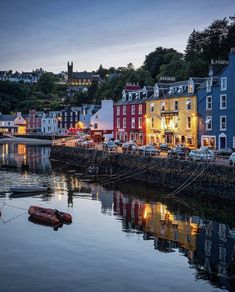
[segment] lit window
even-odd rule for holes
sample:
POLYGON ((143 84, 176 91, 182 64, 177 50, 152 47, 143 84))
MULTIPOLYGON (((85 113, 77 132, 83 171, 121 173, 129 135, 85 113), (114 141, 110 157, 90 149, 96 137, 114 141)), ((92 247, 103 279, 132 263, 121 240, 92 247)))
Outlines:
POLYGON ((212 117, 211 116, 207 116, 206 119, 205 124, 206 122, 206 131, 211 131, 212 129, 212 117))
POLYGON ((226 109, 227 105, 227 97, 224 93, 224 95, 220 95, 220 109, 226 109))
POLYGON ((227 90, 227 77, 222 77, 221 80, 221 91, 227 90))
POLYGON ((139 117, 138 122, 138 128, 142 128, 142 117, 139 117))
POLYGON ((142 104, 139 104, 139 114, 142 114, 142 104))
POLYGON ((212 96, 207 96, 206 99, 206 110, 212 110, 212 96))
POLYGON ((189 83, 188 86, 188 93, 194 93, 194 83, 189 83))
POLYGON ((222 131, 226 130, 226 116, 220 116, 220 130, 222 131))

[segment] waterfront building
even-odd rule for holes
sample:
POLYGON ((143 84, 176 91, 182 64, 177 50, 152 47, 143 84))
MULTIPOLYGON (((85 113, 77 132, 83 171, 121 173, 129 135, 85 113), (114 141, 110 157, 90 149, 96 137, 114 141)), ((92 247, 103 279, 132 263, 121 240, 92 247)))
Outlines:
POLYGON ((198 91, 198 106, 199 122, 198 126, 199 130, 199 143, 204 146, 209 146, 215 149, 228 148, 235 148, 235 120, 234 116, 235 110, 235 103, 234 99, 235 91, 235 49, 232 49, 229 58, 228 64, 224 67, 224 62, 218 62, 217 66, 211 69, 209 73, 209 76, 198 91), (220 66, 220 73, 215 72, 216 67, 217 67, 220 66))
POLYGON ((47 112, 42 114, 41 123, 41 132, 42 134, 46 134, 50 135, 53 134, 58 133, 58 127, 56 114, 51 112, 47 112))
POLYGON ((145 101, 153 94, 153 87, 147 86, 141 89, 138 85, 134 84, 129 84, 127 83, 122 93, 122 98, 114 106, 114 138, 123 141, 135 140, 140 144, 146 144, 146 105, 145 101))
POLYGON ((90 122, 91 118, 101 107, 100 105, 92 104, 82 104, 81 108, 81 112, 80 117, 79 124, 82 129, 86 130, 90 129, 90 122))
POLYGON ((15 115, 4 115, 0 113, 0 131, 1 133, 10 134, 25 134, 26 132, 26 120, 25 120, 20 112, 19 112, 15 115))
POLYGON ((203 78, 191 78, 188 80, 179 82, 167 83, 156 83, 154 87, 154 92, 152 96, 146 100, 146 137, 147 143, 166 143, 172 146, 183 144, 192 147, 197 147, 198 142, 197 139, 197 128, 198 124, 197 119, 197 100, 196 91, 198 87, 204 80, 203 78))
POLYGON ((27 132, 32 133, 37 133, 41 132, 41 121, 43 113, 44 112, 37 112, 34 110, 29 110, 29 114, 27 120, 27 132))
POLYGON ((80 120, 81 108, 82 107, 75 107, 67 106, 57 115, 58 123, 58 129, 60 133, 66 133, 68 132, 75 133, 80 129, 78 124, 80 120))
POLYGON ((105 138, 113 138, 113 100, 102 100, 101 103, 101 108, 91 117, 90 122, 91 137, 92 137, 94 141, 99 142, 100 142, 105 138))

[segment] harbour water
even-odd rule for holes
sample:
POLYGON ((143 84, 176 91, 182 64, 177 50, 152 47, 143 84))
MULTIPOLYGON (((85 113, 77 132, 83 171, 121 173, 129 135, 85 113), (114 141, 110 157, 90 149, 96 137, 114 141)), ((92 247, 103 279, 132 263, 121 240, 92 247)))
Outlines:
POLYGON ((106 188, 94 183, 81 179, 75 171, 52 166, 49 159, 50 148, 30 146, 18 144, 2 144, 0 148, 0 207, 1 211, 0 230, 0 291, 221 291, 235 291, 235 236, 234 207, 225 205, 195 200, 189 201, 185 205, 176 201, 162 200, 160 191, 144 186, 133 186, 124 184, 106 188), (64 225, 56 230, 49 226, 30 221, 26 210, 31 204, 69 212, 73 217, 72 225, 64 225), (49 194, 23 195, 12 195, 9 191, 9 187, 21 183, 47 183, 52 190, 49 194))

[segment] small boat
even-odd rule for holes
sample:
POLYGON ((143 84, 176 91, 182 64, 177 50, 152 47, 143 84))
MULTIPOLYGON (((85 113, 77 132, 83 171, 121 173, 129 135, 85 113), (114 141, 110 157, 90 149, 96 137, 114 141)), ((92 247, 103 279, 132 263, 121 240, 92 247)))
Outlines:
POLYGON ((49 191, 49 190, 48 186, 44 186, 44 185, 42 186, 34 184, 24 184, 26 185, 21 185, 10 187, 10 191, 14 193, 27 193, 44 192, 49 191))
POLYGON ((38 206, 30 206, 28 210, 29 215, 34 219, 43 222, 48 223, 53 225, 57 225, 61 223, 71 223, 72 221, 72 217, 69 213, 65 213, 57 210, 55 209, 45 208, 38 206))

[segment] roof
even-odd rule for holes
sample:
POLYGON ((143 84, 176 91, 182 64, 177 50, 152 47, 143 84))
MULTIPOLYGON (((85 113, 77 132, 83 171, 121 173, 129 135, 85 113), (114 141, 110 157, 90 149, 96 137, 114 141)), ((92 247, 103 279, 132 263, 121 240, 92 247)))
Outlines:
POLYGON ((16 117, 16 115, 0 115, 0 121, 14 121, 16 117))
POLYGON ((93 75, 92 73, 84 71, 85 72, 73 72, 73 73, 72 77, 74 78, 87 79, 91 79, 93 75))

